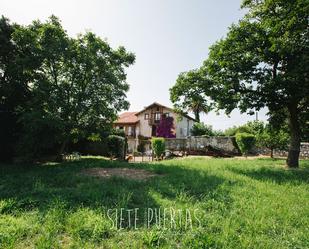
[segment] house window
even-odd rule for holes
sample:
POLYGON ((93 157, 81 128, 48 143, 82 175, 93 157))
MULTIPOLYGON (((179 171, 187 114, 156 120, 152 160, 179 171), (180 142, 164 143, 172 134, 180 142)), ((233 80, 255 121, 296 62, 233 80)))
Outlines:
POLYGON ((120 126, 119 129, 122 130, 125 128, 122 126, 120 126))
POLYGON ((155 119, 156 121, 160 120, 161 116, 162 115, 158 112, 156 112, 155 115, 155 119))
POLYGON ((144 118, 146 120, 150 119, 149 118, 149 114, 147 113, 145 113, 144 118))
POLYGON ((130 125, 128 128, 128 135, 131 136, 133 135, 132 128, 130 125))
POLYGON ((170 113, 166 113, 162 116, 165 118, 170 117, 170 113))
POLYGON ((188 136, 187 128, 183 128, 183 135, 188 136))

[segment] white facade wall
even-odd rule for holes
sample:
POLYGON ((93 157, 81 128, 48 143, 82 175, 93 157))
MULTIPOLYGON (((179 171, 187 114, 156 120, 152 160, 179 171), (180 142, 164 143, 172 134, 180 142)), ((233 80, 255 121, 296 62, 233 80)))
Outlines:
POLYGON ((191 130, 194 123, 193 120, 189 119, 186 117, 181 117, 181 119, 176 119, 179 117, 175 115, 174 119, 176 123, 176 138, 183 138, 187 137, 191 135, 191 130))
POLYGON ((137 131, 138 130, 137 136, 140 135, 147 137, 151 137, 152 129, 153 128, 149 125, 148 120, 145 120, 144 115, 144 114, 148 112, 146 111, 141 113, 137 116, 139 121, 139 122, 137 126, 138 127, 137 131))
MULTIPOLYGON (((190 136, 192 127, 194 123, 194 121, 185 117, 180 118, 182 119, 178 119, 178 114, 177 114, 173 112, 172 113, 170 109, 163 108, 163 113, 169 113, 174 119, 175 128, 176 134, 176 138, 184 138, 188 136, 190 136)), ((149 125, 148 120, 145 120, 145 113, 151 114, 151 110, 150 109, 142 112, 137 116, 139 121, 136 128, 136 136, 141 135, 147 137, 151 137, 152 131, 152 127, 149 125)))

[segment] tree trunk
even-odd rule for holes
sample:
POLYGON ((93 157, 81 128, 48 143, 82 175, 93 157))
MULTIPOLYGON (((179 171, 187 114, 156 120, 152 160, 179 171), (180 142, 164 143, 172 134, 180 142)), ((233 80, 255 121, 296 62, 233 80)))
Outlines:
POLYGON ((289 117, 290 137, 290 143, 287 160, 287 166, 290 168, 295 168, 299 167, 299 163, 300 145, 300 128, 298 116, 298 112, 297 105, 294 103, 290 105, 288 109, 289 113, 289 117))
POLYGON ((195 111, 194 113, 195 117, 195 119, 199 124, 200 120, 200 115, 199 111, 195 111))
POLYGON ((270 157, 273 158, 275 156, 273 154, 274 150, 272 147, 270 150, 270 157))
POLYGON ((62 157, 67 145, 68 141, 69 140, 64 140, 66 141, 62 141, 64 142, 62 143, 58 152, 57 159, 58 161, 62 161, 63 157, 62 157))

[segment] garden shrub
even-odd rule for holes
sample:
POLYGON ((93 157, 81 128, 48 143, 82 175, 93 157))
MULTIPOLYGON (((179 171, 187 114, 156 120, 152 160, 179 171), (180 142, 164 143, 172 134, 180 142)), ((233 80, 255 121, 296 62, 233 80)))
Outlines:
POLYGON ((68 152, 72 153, 73 151, 77 151, 83 155, 103 156, 107 157, 110 156, 107 141, 107 137, 100 137, 100 139, 95 141, 87 139, 84 139, 80 140, 76 143, 70 143, 68 147, 68 152))
POLYGON ((254 145, 255 143, 255 136, 249 133, 237 133, 236 136, 236 141, 238 146, 240 150, 243 155, 247 155, 254 145))
POLYGON ((257 134, 256 139, 257 146, 264 148, 263 147, 270 149, 271 153, 270 156, 273 157, 273 155, 274 149, 285 150, 287 151, 290 138, 288 131, 284 128, 276 129, 275 128, 270 126, 271 125, 266 125, 265 129, 261 132, 262 133, 257 134))
POLYGON ((226 136, 234 136, 238 133, 247 133, 257 135, 257 134, 262 132, 264 128, 264 124, 263 121, 250 121, 245 124, 240 126, 234 126, 227 129, 224 132, 226 136))
POLYGON ((146 146, 146 142, 142 140, 141 139, 137 147, 137 151, 141 153, 144 153, 146 149, 145 146, 146 146))
POLYGON ((214 130, 212 126, 210 125, 208 125, 202 122, 198 123, 194 123, 193 127, 192 125, 191 134, 193 136, 202 136, 206 137, 217 136, 224 136, 224 132, 220 130, 214 130))
POLYGON ((115 135, 109 135, 107 139, 108 149, 110 157, 113 158, 123 159, 125 155, 126 145, 126 139, 123 137, 115 135))
POLYGON ((194 125, 192 127, 191 132, 192 136, 212 136, 214 135, 212 126, 211 125, 207 125, 201 122, 199 123, 194 123, 194 125))
POLYGON ((112 129, 111 133, 109 134, 114 135, 115 135, 123 137, 126 137, 125 132, 123 129, 112 129))
POLYGON ((157 159, 162 158, 163 155, 165 151, 165 139, 161 137, 153 137, 151 140, 152 148, 153 152, 157 159))
POLYGON ((104 138, 100 141, 87 141, 84 146, 84 150, 81 152, 86 155, 104 156, 108 156, 109 154, 109 150, 107 142, 107 138, 104 138))

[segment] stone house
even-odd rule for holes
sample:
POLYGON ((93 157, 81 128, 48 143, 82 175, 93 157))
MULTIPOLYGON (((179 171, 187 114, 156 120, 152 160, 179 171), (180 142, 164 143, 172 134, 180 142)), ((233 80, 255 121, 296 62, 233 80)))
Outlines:
POLYGON ((114 127, 117 129, 123 129, 128 138, 129 151, 133 151, 136 149, 140 139, 148 139, 157 135, 157 130, 159 125, 162 118, 167 117, 172 117, 174 125, 173 133, 176 138, 185 138, 191 135, 191 130, 195 120, 187 115, 181 115, 174 112, 173 109, 155 102, 141 110, 136 112, 125 112, 119 115, 118 119, 114 123, 114 127))

